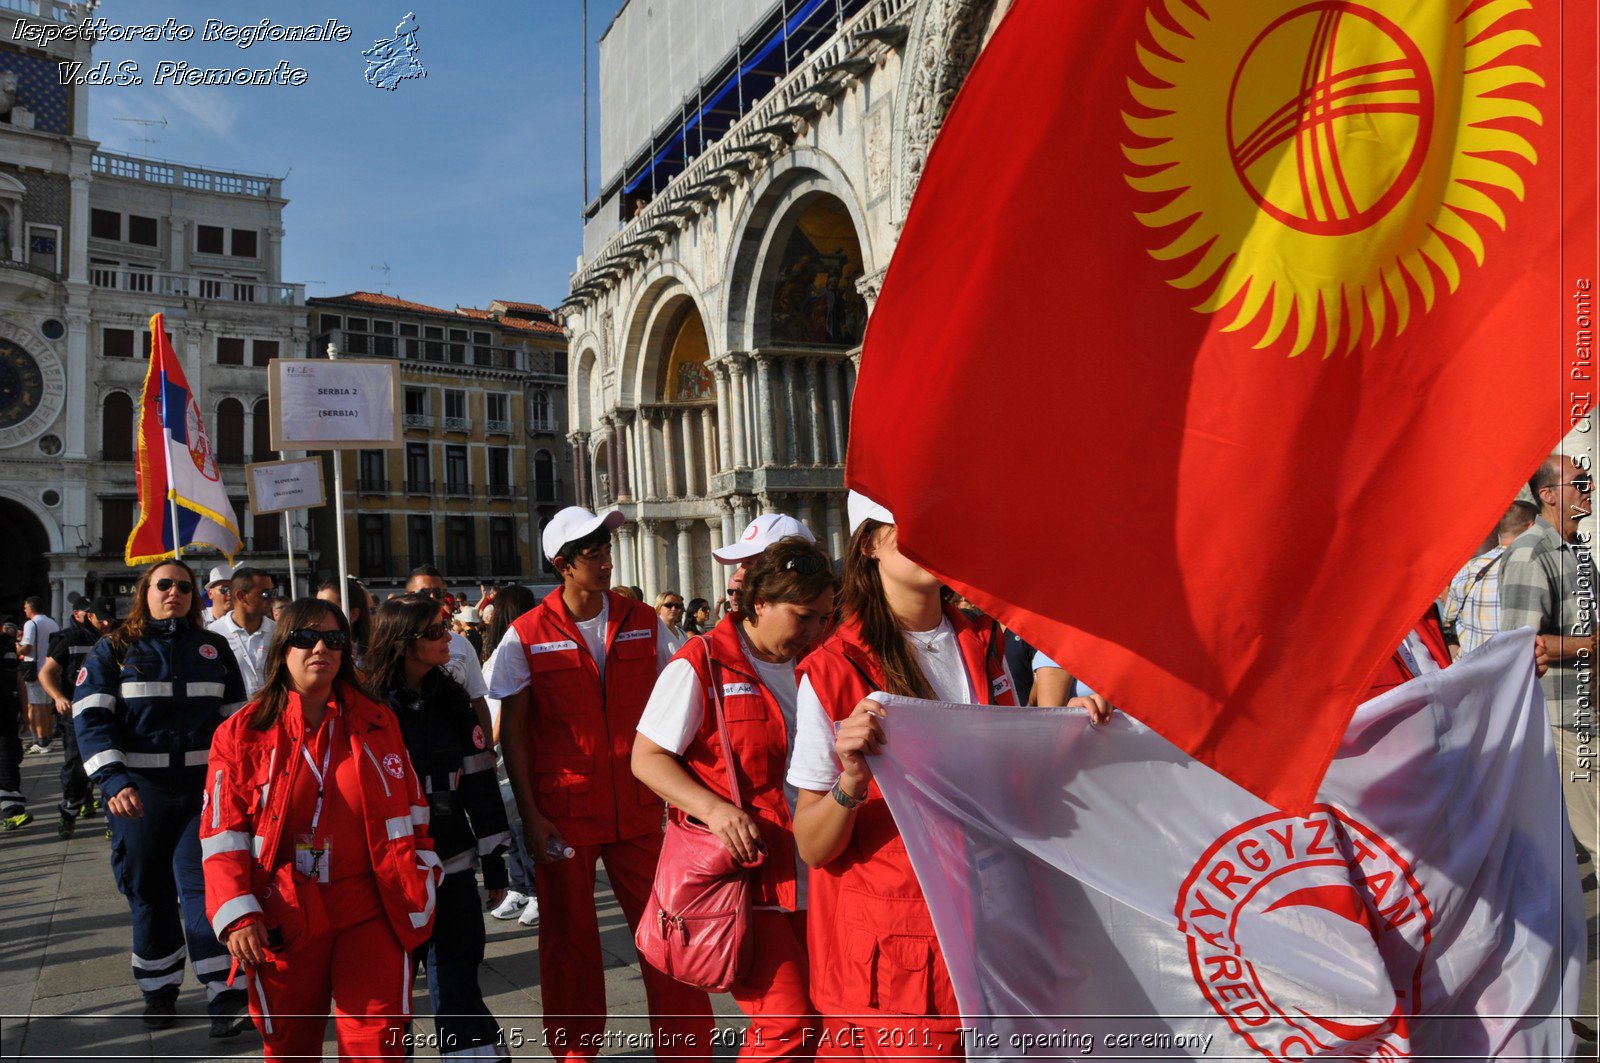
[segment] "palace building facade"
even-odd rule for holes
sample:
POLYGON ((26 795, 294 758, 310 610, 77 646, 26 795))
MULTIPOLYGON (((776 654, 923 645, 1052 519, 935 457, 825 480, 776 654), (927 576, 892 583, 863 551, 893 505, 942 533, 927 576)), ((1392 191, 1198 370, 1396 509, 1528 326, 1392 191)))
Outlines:
POLYGON ((865 325, 934 134, 1006 0, 736 0, 711 7, 688 0, 626 3, 600 39, 601 189, 585 213, 584 251, 563 307, 570 338, 572 477, 580 503, 621 512, 614 581, 642 586, 647 598, 668 588, 687 596, 720 597, 723 573, 710 556, 758 513, 779 510, 805 521, 832 556, 841 556, 847 537, 843 475, 850 409, 865 325))

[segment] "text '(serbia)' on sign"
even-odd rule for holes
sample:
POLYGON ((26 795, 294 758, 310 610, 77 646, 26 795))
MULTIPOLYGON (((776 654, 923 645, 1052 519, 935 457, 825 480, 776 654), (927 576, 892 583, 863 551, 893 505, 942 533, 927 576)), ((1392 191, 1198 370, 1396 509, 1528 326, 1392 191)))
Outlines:
POLYGON ((382 359, 298 360, 274 360, 269 378, 269 399, 274 413, 272 443, 275 449, 347 449, 382 445, 397 445, 401 436, 398 374, 395 363, 382 359))

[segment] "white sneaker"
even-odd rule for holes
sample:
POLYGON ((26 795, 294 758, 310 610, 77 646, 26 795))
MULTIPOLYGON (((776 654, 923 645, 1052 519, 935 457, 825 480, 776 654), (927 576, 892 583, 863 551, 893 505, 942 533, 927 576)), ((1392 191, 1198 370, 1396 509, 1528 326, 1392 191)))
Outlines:
POLYGON ((516 891, 508 890, 502 902, 488 913, 494 918, 504 920, 515 918, 519 912, 529 903, 530 898, 516 891))
POLYGON ((538 924, 540 919, 539 905, 536 897, 528 898, 526 905, 518 919, 519 923, 524 926, 532 926, 538 924))

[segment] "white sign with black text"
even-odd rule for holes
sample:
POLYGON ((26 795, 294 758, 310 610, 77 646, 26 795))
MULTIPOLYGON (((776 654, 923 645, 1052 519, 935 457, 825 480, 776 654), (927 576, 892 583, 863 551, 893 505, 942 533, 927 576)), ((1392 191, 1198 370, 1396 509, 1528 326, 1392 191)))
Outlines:
POLYGON ((246 467, 250 511, 254 514, 260 515, 321 506, 326 503, 321 460, 317 458, 252 463, 246 467))

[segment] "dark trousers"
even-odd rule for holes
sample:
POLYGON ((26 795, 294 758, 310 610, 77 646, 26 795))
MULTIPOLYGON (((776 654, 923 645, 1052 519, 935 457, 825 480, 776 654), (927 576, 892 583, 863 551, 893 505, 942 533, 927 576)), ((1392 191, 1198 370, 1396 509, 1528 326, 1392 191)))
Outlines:
POLYGON ((225 986, 231 962, 228 952, 217 940, 206 915, 198 824, 202 801, 201 792, 178 792, 147 778, 137 777, 136 786, 145 811, 141 818, 108 817, 112 832, 112 865, 118 888, 128 900, 133 919, 133 977, 147 1000, 176 994, 184 978, 185 955, 208 994, 208 1010, 215 1018, 242 1001, 243 989, 225 986))
MULTIPOLYGON (((500 1025, 486 1006, 478 977, 485 951, 484 915, 477 888, 475 871, 469 868, 446 875, 437 890, 433 936, 413 954, 425 965, 441 1059, 482 1046, 502 1044, 500 1025)), ((470 1055, 466 1058, 508 1059, 504 1052, 496 1050, 487 1055, 470 1055)))
POLYGON ((61 813, 75 818, 88 800, 90 787, 76 739, 73 721, 70 715, 63 715, 58 718, 58 727, 65 759, 60 770, 60 781, 62 793, 61 813))
POLYGON ((7 696, 7 692, 0 692, 0 816, 8 817, 25 811, 26 805, 21 789, 22 744, 18 733, 21 715, 20 699, 16 695, 7 696))

